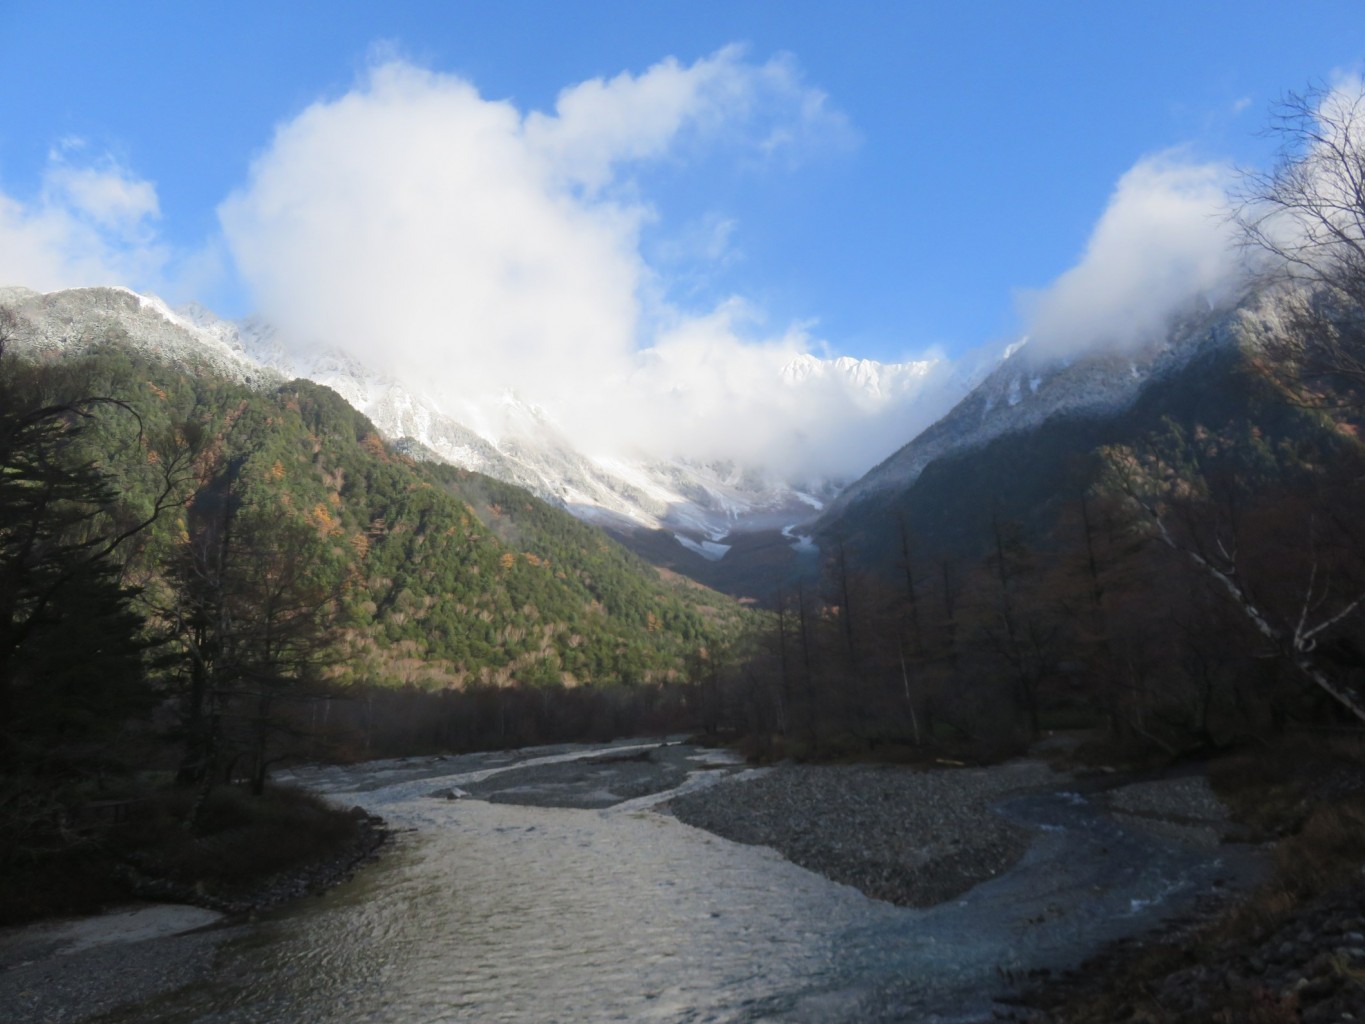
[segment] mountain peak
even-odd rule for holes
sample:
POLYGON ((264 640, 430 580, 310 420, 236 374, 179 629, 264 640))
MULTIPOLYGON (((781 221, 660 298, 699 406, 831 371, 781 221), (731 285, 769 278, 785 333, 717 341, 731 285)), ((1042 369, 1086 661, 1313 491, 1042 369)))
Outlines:
POLYGON ((928 465, 938 459, 979 448, 1004 435, 1035 429, 1054 416, 1109 415, 1129 405, 1149 382, 1182 367, 1201 352, 1234 344, 1256 318, 1273 314, 1266 309, 1273 298, 1257 292, 1232 305, 1210 308, 1204 302, 1170 323, 1169 331, 1133 344, 1077 352, 1051 353, 1024 338, 1007 346, 990 370, 982 374, 963 398, 948 413, 844 491, 823 518, 834 519, 850 505, 880 492, 910 487, 928 465))

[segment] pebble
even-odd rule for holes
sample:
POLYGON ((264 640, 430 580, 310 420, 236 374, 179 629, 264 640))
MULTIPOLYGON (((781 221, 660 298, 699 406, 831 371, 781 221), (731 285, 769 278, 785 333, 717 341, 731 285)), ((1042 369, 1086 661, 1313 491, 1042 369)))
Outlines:
POLYGON ((682 821, 736 841, 772 847, 797 864, 840 882, 855 886, 869 896, 901 905, 923 907, 949 899, 1012 866, 1027 849, 1031 833, 991 812, 990 806, 1010 794, 1055 786, 1059 777, 1043 763, 1023 761, 986 769, 939 769, 927 771, 898 766, 834 766, 782 764, 763 776, 715 786, 670 800, 669 809, 682 821))

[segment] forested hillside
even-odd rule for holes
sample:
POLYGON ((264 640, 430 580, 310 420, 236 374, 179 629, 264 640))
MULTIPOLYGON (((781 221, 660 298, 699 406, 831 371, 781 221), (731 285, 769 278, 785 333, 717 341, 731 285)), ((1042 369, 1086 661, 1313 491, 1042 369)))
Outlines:
POLYGON ((1097 727, 1133 748, 1176 754, 1221 748, 1297 724, 1332 725, 1355 721, 1361 666, 1365 536, 1359 531, 1365 461, 1352 412, 1328 413, 1287 399, 1246 353, 1225 353, 1197 363, 1119 418, 1060 420, 928 467, 908 492, 852 508, 848 536, 825 534, 822 574, 783 592, 761 657, 731 704, 757 735, 784 735, 787 750, 840 750, 963 744, 986 755, 1021 750, 1048 728, 1097 727))
POLYGON ((1044 411, 1025 425, 984 438, 979 426, 1003 401, 1027 411, 1027 390, 1043 395, 1053 381, 1103 379, 1092 366, 1107 361, 1142 378, 1132 353, 1103 347, 1021 373, 996 374, 996 392, 972 396, 924 437, 961 441, 926 449, 919 439, 882 465, 817 525, 823 560, 820 574, 785 588, 761 656, 744 679, 734 679, 733 713, 757 736, 781 737, 787 750, 929 746, 946 739, 993 754, 1021 750, 1050 727, 1102 727, 1113 745, 1178 757, 1266 739, 1294 728, 1358 730, 1365 721, 1365 309, 1365 150, 1359 136, 1359 102, 1343 111, 1318 110, 1318 98, 1291 108, 1283 123, 1287 158, 1279 169, 1253 182, 1239 215, 1242 241, 1265 269, 1242 304, 1183 334, 1176 324, 1150 347, 1171 356, 1137 386, 1044 411))
POLYGON ((745 614, 736 604, 684 580, 668 579, 593 529, 509 485, 446 466, 416 461, 389 448, 368 421, 330 390, 306 381, 252 388, 204 370, 192 373, 125 346, 116 329, 69 357, 46 352, 31 360, 14 342, 24 326, 11 312, 4 323, 4 476, 0 481, 6 615, 3 650, 4 744, 8 761, 40 772, 110 755, 99 737, 157 736, 181 748, 180 773, 189 778, 249 770, 259 784, 271 759, 319 747, 321 701, 332 740, 376 751, 374 693, 406 692, 405 731, 394 744, 495 743, 626 727, 581 713, 588 694, 606 695, 614 707, 684 684, 741 630, 745 614), (498 720, 489 736, 472 710, 420 695, 457 691, 470 701, 483 692, 497 694, 498 720), (535 723, 508 717, 509 694, 534 692, 535 723), (363 724, 344 709, 363 693, 370 718, 363 724), (556 700, 579 710, 561 718, 556 700))

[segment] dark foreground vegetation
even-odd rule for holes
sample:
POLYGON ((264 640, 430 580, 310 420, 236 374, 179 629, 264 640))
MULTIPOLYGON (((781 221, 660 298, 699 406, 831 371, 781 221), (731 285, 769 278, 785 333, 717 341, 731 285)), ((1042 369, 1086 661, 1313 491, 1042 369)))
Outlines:
POLYGON ((1365 1014, 1365 756, 1360 739, 1326 740, 1319 736, 1294 738, 1217 759, 1210 764, 1211 781, 1247 831, 1243 839, 1276 842, 1270 879, 1243 899, 1215 901, 1206 915, 1175 923, 1165 931, 1118 945, 1066 975, 1035 984, 1023 994, 1011 1019, 1036 1024, 1184 1024, 1188 1022, 1245 1022, 1249 1024, 1293 1024, 1361 1019, 1365 1014))
MULTIPOLYGON (((215 787, 188 827, 194 793, 182 787, 126 784, 118 788, 128 796, 110 796, 79 804, 76 816, 49 830, 42 855, 13 858, 0 891, 0 923, 13 924, 49 916, 90 913, 103 907, 143 899, 192 904, 232 914, 261 909, 335 884, 376 851, 386 837, 382 823, 357 810, 343 811, 295 788, 272 785, 260 797, 239 786, 215 787)), ((26 844, 31 852, 44 838, 29 831, 26 844)))

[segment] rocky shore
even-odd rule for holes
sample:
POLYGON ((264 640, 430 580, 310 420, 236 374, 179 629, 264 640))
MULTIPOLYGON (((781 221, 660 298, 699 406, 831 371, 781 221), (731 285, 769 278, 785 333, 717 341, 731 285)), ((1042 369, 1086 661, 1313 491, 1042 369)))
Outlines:
MULTIPOLYGON (((431 779, 429 798, 485 800, 604 811, 688 783, 659 808, 686 823, 739 842, 769 846, 802 867, 901 906, 925 907, 951 900, 977 884, 1007 871, 1021 859, 1040 833, 1001 816, 997 806, 1012 799, 1083 789, 1087 800, 1130 830, 1147 830, 1191 850, 1214 849, 1229 828, 1224 810, 1201 775, 1123 783, 1115 777, 1078 778, 1033 759, 988 767, 915 768, 871 765, 818 766, 787 764, 756 771, 718 754, 674 744, 607 751, 556 764, 533 752, 525 766, 472 755, 468 766, 428 758, 370 767, 377 779, 418 789, 431 779), (472 778, 450 769, 468 767, 472 778)), ((382 821, 355 809, 362 821, 354 842, 301 872, 269 879, 247 891, 216 897, 143 879, 138 890, 148 898, 207 906, 227 916, 216 925, 187 932, 63 950, 31 933, 7 944, 0 934, 0 1021, 88 1021, 120 1003, 139 1003, 212 976, 218 943, 242 933, 251 910, 263 909, 333 885, 375 854, 387 835, 382 821)), ((1224 960, 1162 975, 1166 1002, 1183 1007, 1184 1016, 1146 1017, 1138 1005, 1119 1006, 1129 1017, 1105 1017, 1116 1009, 1099 982, 1142 942, 1107 951, 1107 959, 1037 990, 1018 1009, 1018 1021, 1180 1020, 1217 1019, 1201 1012, 1222 1006, 1216 985, 1264 977, 1256 998, 1320 1002, 1352 1013, 1338 995, 1355 984, 1356 939, 1365 929, 1365 914, 1358 908, 1324 908, 1324 917, 1253 951, 1230 947, 1224 960), (1067 1014, 1098 997, 1107 1008, 1090 1017, 1067 1014), (1300 942, 1300 931, 1331 936, 1331 941, 1300 942)), ((361 775, 344 769, 319 769, 313 786, 340 794, 357 788, 361 775)), ((1166 947, 1179 937, 1168 932, 1145 941, 1166 947)))
POLYGON ((1011 795, 1055 787, 1066 780, 1041 762, 1023 761, 994 767, 918 771, 903 767, 866 765, 826 766, 782 764, 757 779, 725 783, 674 799, 667 806, 681 821, 739 842, 770 846, 804 868, 857 888, 869 896, 905 906, 924 907, 949 899, 1014 865, 1029 846, 1030 832, 992 812, 991 805, 1011 795))
POLYGON ((126 880, 136 897, 152 902, 180 904, 204 908, 229 916, 239 916, 268 910, 304 896, 318 894, 344 881, 367 862, 376 858, 390 834, 383 820, 356 807, 349 812, 357 824, 353 835, 322 858, 310 862, 296 869, 284 871, 253 881, 238 889, 218 892, 160 877, 150 876, 130 866, 125 868, 126 880))
POLYGON ((1220 937, 1214 934, 1216 914, 1227 906, 1209 907, 1205 916, 1114 946, 1076 969, 1022 994, 1015 1011, 995 1018, 1025 1024, 1168 1024, 1209 1021, 1322 1024, 1365 1020, 1365 885, 1354 885, 1307 905, 1271 927, 1250 935, 1220 937))

